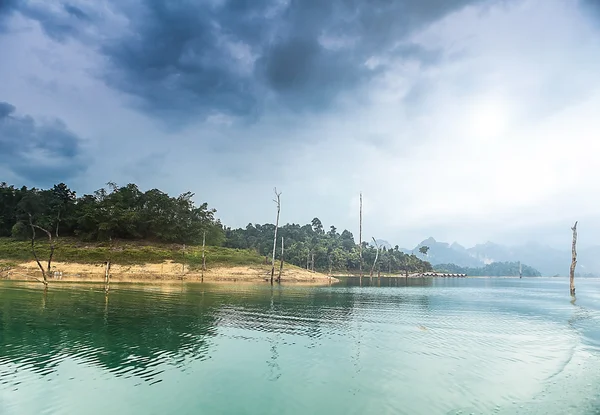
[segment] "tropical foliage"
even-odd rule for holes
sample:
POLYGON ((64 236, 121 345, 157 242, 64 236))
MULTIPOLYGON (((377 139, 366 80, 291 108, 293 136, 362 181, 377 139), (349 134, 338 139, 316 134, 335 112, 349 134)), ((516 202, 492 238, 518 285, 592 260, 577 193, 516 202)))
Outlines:
MULTIPOLYGON (((192 200, 193 194, 188 192, 174 198, 156 188, 142 193, 134 183, 119 187, 113 182, 89 195, 77 196, 64 182, 49 189, 18 187, 0 183, 0 237, 11 236, 18 241, 31 238, 31 223, 56 235, 72 237, 82 241, 137 240, 165 243, 200 244, 206 231, 206 245, 250 250, 264 256, 271 256, 275 224, 250 224, 244 229, 224 228, 215 216, 216 210, 208 207, 207 202, 197 207, 192 200)), ((279 227, 276 257, 280 258, 281 237, 285 242, 285 262, 321 271, 350 272, 360 272, 360 250, 352 233, 347 230, 340 232, 332 225, 327 232, 319 219, 315 218, 311 223, 306 225, 289 224, 279 227)), ((404 253, 397 246, 392 249, 382 248, 379 252, 377 264, 373 267, 378 249, 363 241, 362 252, 364 274, 380 271, 386 273, 407 273, 431 270, 431 265, 415 256, 404 253)))
MULTIPOLYGON (((314 218, 311 223, 302 226, 297 224, 289 224, 279 227, 278 236, 284 238, 285 252, 285 260, 295 265, 313 269, 314 258, 314 269, 342 272, 358 272, 360 268, 360 251, 352 233, 346 229, 339 233, 336 227, 331 225, 326 232, 319 218, 314 218)), ((225 246, 240 249, 254 249, 263 255, 268 255, 272 250, 273 237, 275 226, 271 224, 250 224, 246 228, 232 229, 227 227, 225 231, 226 237, 225 246)), ((374 272, 396 273, 428 271, 432 269, 430 264, 412 255, 404 254, 397 246, 392 249, 382 248, 379 254, 378 262, 374 272)), ((370 274, 376 255, 376 247, 363 242, 362 254, 363 258, 363 270, 365 274, 370 274)))
POLYGON ((141 192, 134 183, 121 187, 109 182, 108 187, 79 197, 63 183, 46 190, 26 187, 18 188, 0 183, 0 236, 12 236, 17 239, 29 238, 31 234, 29 219, 36 225, 62 236, 75 236, 83 240, 94 241, 108 240, 113 238, 134 240, 139 239, 172 243, 201 243, 205 230, 208 245, 222 245, 224 235, 222 226, 214 215, 216 211, 205 203, 197 207, 192 200, 193 194, 188 192, 174 198, 156 189, 141 192))

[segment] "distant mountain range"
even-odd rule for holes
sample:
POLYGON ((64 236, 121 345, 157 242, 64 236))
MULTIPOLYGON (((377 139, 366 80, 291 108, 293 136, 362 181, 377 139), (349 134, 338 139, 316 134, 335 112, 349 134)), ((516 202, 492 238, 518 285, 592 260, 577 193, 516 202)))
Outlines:
MULTIPOLYGON (((506 246, 489 242, 476 245, 470 248, 466 248, 455 242, 451 244, 437 241, 431 237, 418 244, 414 249, 401 249, 406 253, 413 253, 429 261, 432 265, 445 264, 453 264, 463 267, 479 268, 492 263, 501 262, 520 262, 524 265, 530 266, 538 270, 545 276, 568 276, 571 259, 570 247, 564 250, 559 250, 537 243, 531 243, 515 246, 506 246), (424 245, 430 247, 426 257, 419 253, 419 247, 424 245)), ((600 276, 600 246, 579 249, 578 256, 578 261, 576 273, 581 276, 600 276)))

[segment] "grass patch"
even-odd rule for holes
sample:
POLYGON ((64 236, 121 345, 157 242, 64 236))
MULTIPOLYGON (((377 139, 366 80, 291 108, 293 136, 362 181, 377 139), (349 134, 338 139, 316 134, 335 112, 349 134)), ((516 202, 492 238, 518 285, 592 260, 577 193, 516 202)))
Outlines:
MULTIPOLYGON (((87 243, 71 238, 59 238, 55 248, 54 261, 93 264, 104 263, 109 257, 114 264, 133 265, 149 263, 159 263, 169 260, 180 263, 184 260, 183 245, 154 243, 146 241, 117 241, 112 247, 107 243, 87 243)), ((264 257, 251 250, 245 250, 208 246, 206 250, 206 263, 212 265, 248 266, 264 264, 264 257)), ((17 262, 34 261, 31 249, 30 241, 17 241, 10 238, 0 238, 0 268, 7 266, 14 266, 17 262)), ((200 269, 202 262, 202 246, 185 246, 185 263, 192 269, 200 269)), ((47 241, 41 239, 36 242, 36 251, 41 261, 47 260, 49 253, 49 245, 47 241)))

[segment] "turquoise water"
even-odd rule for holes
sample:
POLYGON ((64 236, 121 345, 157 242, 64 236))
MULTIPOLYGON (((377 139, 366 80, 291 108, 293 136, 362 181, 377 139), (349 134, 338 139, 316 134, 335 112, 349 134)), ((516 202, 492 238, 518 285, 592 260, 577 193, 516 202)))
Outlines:
POLYGON ((53 284, 45 295, 39 285, 0 281, 0 414, 406 414, 600 414, 600 280, 579 280, 577 300, 573 303, 568 294, 568 281, 561 279, 412 279, 374 279, 372 286, 357 287, 354 279, 329 287, 188 284, 154 285, 115 284, 107 298, 98 284, 53 284))

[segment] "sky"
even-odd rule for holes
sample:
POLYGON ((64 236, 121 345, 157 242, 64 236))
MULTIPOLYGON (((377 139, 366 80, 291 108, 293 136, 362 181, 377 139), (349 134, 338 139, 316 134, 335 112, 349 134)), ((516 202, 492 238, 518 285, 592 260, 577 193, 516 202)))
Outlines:
POLYGON ((174 195, 192 190, 197 203, 208 202, 226 226, 244 227, 249 223, 275 222, 274 187, 282 192, 281 221, 305 224, 318 216, 325 225, 350 230, 358 237, 359 193, 364 200, 363 239, 380 238, 410 248, 429 236, 467 246, 488 241, 516 245, 531 241, 569 249, 573 221, 579 220, 580 245, 598 245, 594 236, 600 234, 600 172, 597 167, 600 143, 600 0, 170 0, 106 0, 86 1, 0 0, 0 181, 41 188, 63 181, 80 194, 92 192, 110 181, 123 185, 134 181, 143 190, 158 188, 174 195))

